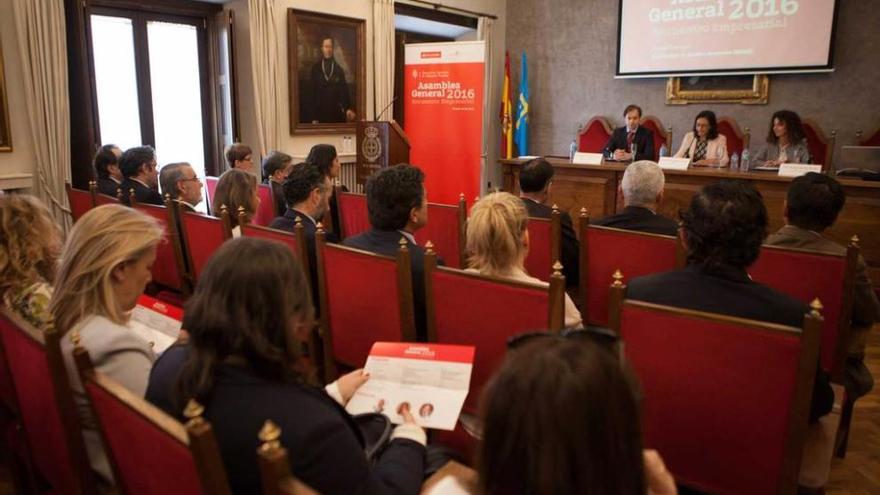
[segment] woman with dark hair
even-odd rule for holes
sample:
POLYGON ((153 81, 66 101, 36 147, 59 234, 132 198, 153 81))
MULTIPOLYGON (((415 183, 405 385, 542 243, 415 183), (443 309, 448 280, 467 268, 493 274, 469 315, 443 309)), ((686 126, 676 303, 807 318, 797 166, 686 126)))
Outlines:
POLYGON ((248 220, 252 219, 260 204, 257 181, 254 175, 239 169, 230 169, 222 174, 217 184, 212 205, 212 212, 219 218, 222 206, 226 206, 228 212, 233 237, 239 237, 241 233, 238 213, 240 207, 244 209, 248 220))
MULTIPOLYGON (((325 144, 317 144, 312 147, 305 161, 316 165, 325 175, 331 179, 331 183, 335 186, 341 173, 341 164, 336 149, 333 145, 325 144)), ((340 224, 340 218, 336 198, 331 195, 329 213, 330 217, 330 221, 338 234, 338 227, 340 224)), ((343 185, 340 189, 344 192, 348 192, 348 188, 343 185)))
POLYGON ((729 160, 726 136, 719 134, 717 127, 717 120, 714 112, 705 109, 697 115, 694 122, 693 130, 685 135, 680 148, 674 156, 678 158, 691 158, 693 166, 728 167, 729 160))
POLYGON ((630 374, 621 364, 616 355, 590 339, 551 337, 531 339, 511 350, 505 362, 486 388, 482 400, 483 435, 478 458, 480 485, 485 495, 619 494, 623 495, 676 494, 675 483, 655 451, 643 451, 638 403, 630 374))
POLYGON ((157 360, 150 377, 146 398, 179 419, 186 403, 193 398, 205 407, 204 417, 212 424, 234 494, 260 493, 260 477, 256 454, 258 432, 268 419, 281 429, 280 443, 293 453, 291 471, 301 481, 323 494, 377 493, 416 494, 420 489, 424 471, 425 433, 406 410, 404 424, 396 427, 390 443, 372 466, 364 453, 363 437, 343 407, 368 377, 361 369, 344 376, 322 390, 312 385, 298 352, 314 326, 313 309, 305 275, 289 249, 277 242, 244 237, 226 242, 209 261, 190 300, 186 304, 183 325, 190 335, 188 344, 172 346, 157 360))
POLYGON ((777 168, 783 163, 798 163, 805 164, 812 163, 801 119, 797 113, 789 110, 780 110, 773 114, 765 145, 755 156, 754 163, 756 167, 768 167, 777 168))

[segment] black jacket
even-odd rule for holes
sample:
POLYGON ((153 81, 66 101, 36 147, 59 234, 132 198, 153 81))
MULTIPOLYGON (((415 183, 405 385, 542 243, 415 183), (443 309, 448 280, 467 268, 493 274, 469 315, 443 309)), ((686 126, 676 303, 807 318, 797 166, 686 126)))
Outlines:
POLYGON ((622 212, 599 219, 592 223, 595 225, 664 235, 677 236, 678 228, 677 222, 671 219, 655 213, 646 208, 637 206, 626 206, 622 212))
MULTIPOLYGON (((745 270, 731 267, 710 268, 700 264, 691 264, 684 269, 636 278, 629 282, 626 294, 626 298, 665 305, 739 317, 802 328, 804 315, 811 310, 806 304, 764 285, 752 281, 745 270)), ((817 369, 810 411, 811 423, 831 411, 834 399, 828 376, 817 363, 817 369)))
POLYGON ((267 179, 263 182, 272 186, 272 196, 274 203, 274 211, 276 216, 284 215, 287 209, 284 197, 283 188, 283 184, 276 182, 271 179, 267 179))
MULTIPOLYGON (((652 132, 643 126, 638 126, 633 141, 637 145, 636 155, 633 161, 646 160, 654 160, 654 144, 652 132)), ((612 136, 606 144, 603 150, 603 154, 607 156, 611 155, 616 149, 623 149, 629 151, 627 144, 627 128, 624 126, 614 129, 612 136)))
POLYGON ((99 177, 96 182, 99 193, 109 196, 113 198, 117 198, 117 194, 119 189, 121 185, 111 178, 110 177, 102 178, 99 177))
MULTIPOLYGON (((413 283, 413 300, 417 338, 421 341, 427 340, 427 328, 426 309, 424 286, 424 249, 408 240, 407 239, 411 262, 411 267, 413 283)), ((400 232, 379 230, 375 228, 343 241, 344 245, 392 257, 396 257, 399 247, 399 241, 403 236, 400 232)), ((444 265, 443 261, 438 257, 438 265, 444 265)))
MULTIPOLYGON (((347 412, 323 391, 305 384, 276 382, 261 378, 247 368, 220 364, 214 375, 215 382, 210 397, 206 402, 204 417, 212 425, 234 494, 261 494, 261 484, 256 451, 259 445, 258 432, 266 420, 272 420, 281 430, 281 444, 290 452, 291 470, 296 477, 322 494, 419 494, 424 471, 425 447, 409 439, 394 439, 372 467, 365 456, 363 438, 347 412)), ((187 358, 189 346, 175 345, 165 351, 153 366, 146 394, 146 399, 180 420, 182 407, 177 407, 173 392, 181 369, 187 358)))
POLYGON ((163 201, 162 197, 157 190, 148 187, 130 178, 125 178, 120 186, 123 191, 123 201, 126 205, 130 203, 130 190, 134 188, 135 194, 135 198, 138 203, 143 203, 163 206, 163 201))
MULTIPOLYGON (((566 279, 566 286, 571 287, 579 285, 579 243, 575 233, 571 216, 566 212, 562 212, 560 216, 561 224, 561 232, 560 261, 563 266, 563 273, 566 279)), ((543 218, 550 219, 552 214, 552 207, 546 205, 523 197, 523 201, 530 217, 543 218)))

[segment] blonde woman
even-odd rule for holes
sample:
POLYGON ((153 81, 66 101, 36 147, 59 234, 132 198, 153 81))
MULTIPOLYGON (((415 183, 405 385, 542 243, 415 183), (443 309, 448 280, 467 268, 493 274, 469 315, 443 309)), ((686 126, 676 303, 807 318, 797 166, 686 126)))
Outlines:
POLYGON ((144 396, 151 367, 156 358, 148 338, 129 324, 130 314, 151 278, 151 269, 156 257, 156 247, 163 237, 163 230, 154 219, 135 210, 119 205, 105 205, 91 210, 81 217, 69 234, 63 250, 50 309, 58 329, 65 333, 62 349, 84 430, 84 436, 92 468, 107 481, 112 481, 112 475, 78 378, 76 368, 72 359, 73 337, 78 336, 81 344, 89 353, 98 371, 108 376, 139 396, 144 396))
POLYGON ((51 297, 57 259, 61 248, 61 237, 60 232, 45 206, 35 197, 26 195, 0 195, 0 279, 0 299, 4 305, 15 311, 26 320, 37 327, 42 327, 49 318, 49 301, 51 297))
MULTIPOLYGON (((506 192, 496 192, 488 195, 479 200, 472 208, 467 224, 466 246, 469 253, 469 270, 485 275, 546 285, 543 281, 529 275, 524 268, 524 263, 529 247, 529 237, 527 228, 528 218, 527 210, 520 199, 506 192)), ((565 327, 577 327, 582 325, 581 315, 568 295, 565 295, 565 327)))
POLYGON ((253 218, 260 204, 260 199, 258 193, 258 186, 255 176, 240 169, 231 169, 221 175, 216 188, 212 205, 212 210, 215 216, 219 216, 222 206, 226 206, 229 216, 233 237, 239 237, 241 232, 238 220, 239 207, 243 207, 247 215, 248 222, 253 218))

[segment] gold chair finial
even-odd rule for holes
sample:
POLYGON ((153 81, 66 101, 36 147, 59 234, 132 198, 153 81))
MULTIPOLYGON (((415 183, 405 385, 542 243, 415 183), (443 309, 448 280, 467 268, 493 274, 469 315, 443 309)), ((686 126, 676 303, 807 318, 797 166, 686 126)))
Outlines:
POLYGON ((856 236, 855 233, 851 238, 850 240, 853 245, 857 247, 859 247, 858 246, 860 242, 860 239, 857 234, 856 236))
POLYGON ((586 207, 581 207, 580 210, 580 217, 588 217, 588 211, 586 207))
POLYGON ((811 315, 816 316, 821 316, 821 310, 824 308, 819 298, 817 296, 810 304, 811 311, 811 315))
POLYGON ((277 449, 280 448, 280 442, 281 430, 275 423, 270 420, 266 420, 259 432, 258 437, 262 444, 259 448, 264 451, 277 449))
POLYGON ((193 426, 203 422, 202 416, 204 412, 204 407, 194 399, 190 399, 187 404, 182 414, 187 418, 187 426, 193 426))
POLYGON ((316 232, 325 233, 324 227, 322 222, 318 221, 316 225, 316 232))
POLYGON ((406 238, 402 235, 399 241, 398 240, 399 249, 402 250, 407 250, 408 246, 408 242, 406 238))
POLYGON ((551 208, 552 210, 557 211, 559 210, 558 205, 554 203, 551 208))
POLYGON ((558 275, 562 275, 563 266, 559 260, 557 260, 552 266, 554 276, 558 275))
POLYGON ((462 201, 466 200, 465 199, 465 195, 462 191, 459 196, 459 200, 462 201))
POLYGON ((429 240, 425 243, 425 248, 426 254, 435 254, 434 249, 434 244, 429 240))
POLYGON ((297 215, 294 220, 296 226, 302 225, 302 220, 301 216, 297 215))
POLYGON ((619 269, 616 269, 612 276, 612 277, 614 281, 612 284, 613 287, 622 287, 623 283, 623 281, 622 283, 624 277, 622 273, 619 269))
POLYGON ((81 341, 81 336, 79 331, 78 330, 74 330, 70 332, 70 340, 74 347, 80 347, 81 341))

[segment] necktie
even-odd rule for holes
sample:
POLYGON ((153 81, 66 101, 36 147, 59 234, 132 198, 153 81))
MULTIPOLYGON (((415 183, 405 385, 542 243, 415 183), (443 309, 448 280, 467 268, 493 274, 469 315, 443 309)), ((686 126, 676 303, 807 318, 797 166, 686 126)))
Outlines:
POLYGON ((632 143, 634 139, 635 133, 635 131, 632 131, 627 134, 627 150, 631 149, 632 143))

